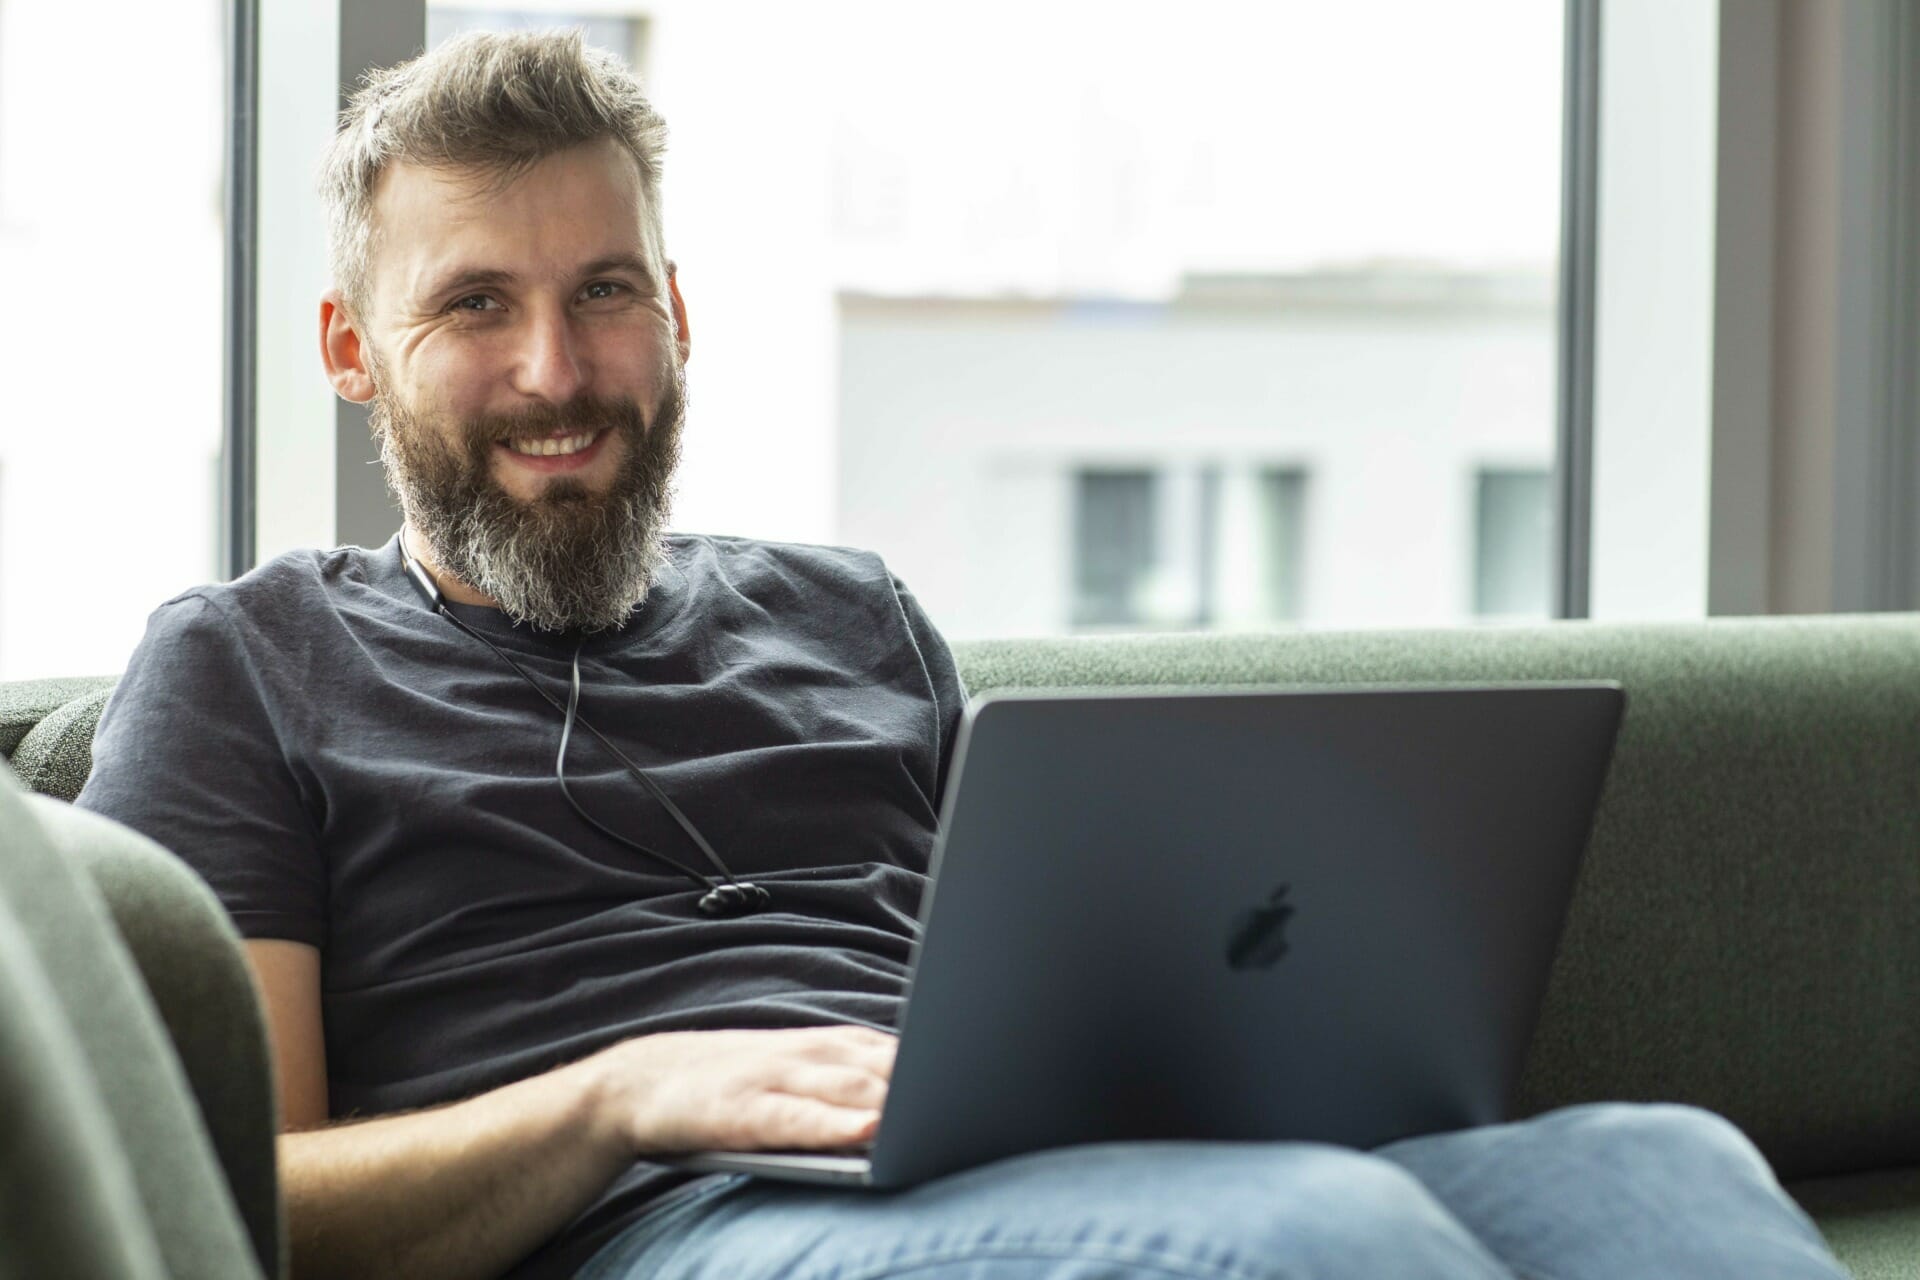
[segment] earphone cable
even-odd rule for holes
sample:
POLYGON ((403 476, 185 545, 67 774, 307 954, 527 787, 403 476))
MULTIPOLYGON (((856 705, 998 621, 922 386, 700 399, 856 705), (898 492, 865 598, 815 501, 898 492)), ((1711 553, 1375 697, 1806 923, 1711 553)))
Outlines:
MULTIPOLYGON (((645 773, 588 721, 560 703, 512 657, 482 633, 466 624, 442 604, 438 611, 461 631, 479 640, 493 651, 541 697, 566 718, 563 724, 561 752, 556 768, 563 794, 575 811, 598 831, 626 847, 671 866, 711 889, 718 887, 713 878, 683 863, 678 859, 640 844, 613 831, 587 813, 572 795, 564 777, 564 755, 575 719, 613 753, 664 807, 730 884, 739 883, 717 854, 683 814, 645 773)), ((576 648, 573 671, 574 689, 577 698, 579 652, 576 648)))
MULTIPOLYGON (((584 635, 576 646, 572 659, 570 685, 555 767, 555 775, 563 796, 581 819, 608 838, 624 846, 672 864, 688 875, 698 879, 711 890, 720 887, 713 879, 654 850, 638 844, 594 818, 572 794, 565 775, 565 764, 573 726, 577 717, 582 725, 592 730, 592 726, 576 715, 580 693, 580 654, 585 642, 584 635)), ((727 878, 730 883, 737 883, 724 865, 691 825, 666 801, 670 813, 680 819, 683 827, 727 878)), ((602 743, 608 746, 627 768, 645 783, 651 782, 623 755, 601 736, 602 743)), ((659 799, 657 789, 649 785, 659 799)))
POLYGON ((561 740, 555 766, 555 775, 565 800, 589 826, 620 845, 678 870, 708 890, 698 903, 699 910, 711 916, 736 915, 765 908, 771 903, 771 893, 758 884, 738 880, 688 817, 658 785, 597 727, 577 712, 580 693, 580 657, 587 637, 582 634, 572 657, 568 705, 564 708, 529 672, 490 639, 451 613, 435 578, 408 552, 404 529, 396 540, 403 569, 424 595, 430 609, 464 633, 486 645, 563 718, 561 740), (592 817, 574 797, 565 778, 565 759, 575 721, 593 735, 667 812, 725 880, 724 885, 672 857, 627 838, 592 817))

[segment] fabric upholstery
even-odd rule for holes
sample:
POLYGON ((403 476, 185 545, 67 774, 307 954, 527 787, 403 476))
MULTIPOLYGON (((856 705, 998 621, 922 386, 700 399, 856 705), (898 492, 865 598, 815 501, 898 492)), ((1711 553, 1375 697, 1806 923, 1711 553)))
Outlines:
POLYGON ((41 679, 0 683, 0 755, 11 756, 26 733, 53 711, 88 693, 113 686, 115 676, 41 679))
POLYGON ((48 714, 24 735, 12 752, 12 763, 21 780, 33 791, 70 802, 79 794, 92 767, 92 736, 111 689, 110 685, 85 691, 48 714))
POLYGON ((7 1136, 0 1144, 0 1280, 36 1280, 53 1275, 82 1276, 95 1280, 164 1280, 166 1272, 117 1137, 74 1032, 12 907, 0 896, 0 1132, 7 1136))
POLYGON ((1911 1280, 1920 1273, 1920 1168, 1813 1180, 1792 1185, 1788 1188, 1815 1219, 1834 1250, 1858 1280, 1911 1280))
MULTIPOLYGON (((10 774, 0 770, 0 830, 8 833, 0 864, 0 896, 16 920, 77 1043, 92 1084, 127 1163, 166 1274, 199 1280, 256 1279, 262 1274, 190 1092, 187 1078, 168 1040, 156 1008, 97 891, 45 833, 44 819, 78 823, 87 817, 61 805, 54 810, 33 805, 10 774)), ((77 840, 145 842, 134 834, 94 818, 77 840)), ((168 856, 149 845, 152 858, 168 856)))
POLYGON ((109 820, 39 795, 28 799, 44 835, 58 854, 90 875, 136 965, 180 1062, 257 1259, 268 1274, 279 1272, 284 1235, 278 1191, 275 1142, 277 1109, 265 1026, 237 933, 214 895, 179 859, 109 820))
MULTIPOLYGON (((1528 1110, 1602 1098, 1687 1100, 1726 1113, 1757 1139, 1860 1280, 1920 1273, 1920 972, 1920 719, 1920 616, 1881 615, 1632 626, 1575 623, 1483 630, 1134 637, 976 642, 954 646, 971 691, 1034 687, 1282 685, 1612 678, 1626 686, 1629 708, 1522 1088, 1528 1110)), ((68 716, 31 745, 35 768, 89 739, 107 681, 71 681, 68 716)), ((48 704, 47 681, 0 687, 0 745, 27 736, 7 708, 48 704)), ((129 884, 153 872, 129 865, 129 884)))

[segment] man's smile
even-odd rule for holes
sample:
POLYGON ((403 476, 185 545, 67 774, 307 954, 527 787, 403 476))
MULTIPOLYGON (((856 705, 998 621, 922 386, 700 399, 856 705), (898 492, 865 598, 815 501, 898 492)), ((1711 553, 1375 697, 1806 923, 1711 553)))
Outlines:
POLYGON ((544 436, 496 442, 495 449, 513 464, 543 474, 571 473, 590 467, 603 451, 611 429, 601 428, 593 431, 564 431, 544 436))

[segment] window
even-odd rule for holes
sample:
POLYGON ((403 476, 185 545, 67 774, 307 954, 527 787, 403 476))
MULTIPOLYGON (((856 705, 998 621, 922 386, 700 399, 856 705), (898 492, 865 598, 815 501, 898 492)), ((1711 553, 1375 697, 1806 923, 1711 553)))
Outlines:
MULTIPOLYGON (((1302 469, 1253 464, 1224 465, 1216 460, 1155 469, 1086 467, 1073 471, 1072 606, 1069 624, 1076 629, 1242 626, 1296 621, 1303 615, 1306 532, 1306 474, 1302 469)), ((1032 547, 1029 559, 1045 559, 1045 547, 1032 547)))
POLYGON ((1476 476, 1474 614, 1484 617, 1515 618, 1545 618, 1552 612, 1549 546, 1552 518, 1550 473, 1536 469, 1482 469, 1476 476))
POLYGON ((0 336, 9 374, 0 437, 8 500, 0 511, 0 679, 113 672, 122 669, 155 604, 217 575, 217 476, 222 424, 224 5, 208 0, 181 4, 113 5, 100 32, 59 0, 8 0, 0 6, 0 274, 9 294, 0 336), (83 60, 84 91, 76 91, 76 59, 83 60))
MULTIPOLYGON (((692 317, 688 432, 673 523, 686 529, 867 546, 883 553, 953 638, 1084 629, 1465 623, 1480 613, 1476 498, 1451 481, 1492 456, 1548 470, 1555 446, 1555 298, 1560 206, 1562 6, 1533 0, 1360 0, 1344 5, 1193 5, 1141 22, 1102 19, 1084 6, 990 0, 954 7, 879 3, 691 5, 617 1, 584 6, 588 39, 629 54, 673 131, 663 186, 665 231, 692 317)), ((430 5, 430 32, 574 22, 563 9, 521 0, 528 11, 430 5)), ((1514 519, 1498 532, 1513 563, 1549 562, 1551 525, 1514 519)))
POLYGON ((1260 475, 1260 495, 1261 601, 1264 620, 1293 623, 1305 616, 1304 565, 1306 478, 1304 471, 1269 469, 1260 475))
POLYGON ((1073 619, 1076 626, 1142 623, 1151 620, 1148 597, 1156 565, 1156 476, 1150 471, 1088 471, 1076 476, 1075 531, 1075 596, 1073 619))
POLYGON ((572 27, 580 29, 587 43, 619 56, 643 75, 648 64, 647 53, 648 24, 643 13, 615 16, 542 10, 493 9, 481 6, 428 4, 426 12, 426 45, 432 48, 461 33, 476 30, 514 30, 572 27))

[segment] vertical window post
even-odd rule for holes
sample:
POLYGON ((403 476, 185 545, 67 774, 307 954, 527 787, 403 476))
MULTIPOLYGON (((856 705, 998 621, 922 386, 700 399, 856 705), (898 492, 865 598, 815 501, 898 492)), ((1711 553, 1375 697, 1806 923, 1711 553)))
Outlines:
POLYGON ((1567 0, 1558 346, 1558 434, 1554 496, 1554 617, 1583 618, 1589 616, 1593 450, 1595 303, 1598 197, 1600 0, 1567 0))
POLYGON ((223 469, 218 493, 221 506, 219 564, 226 578, 239 577, 255 562, 256 284, 258 25, 258 0, 233 0, 229 8, 227 127, 225 186, 225 244, 223 469))

